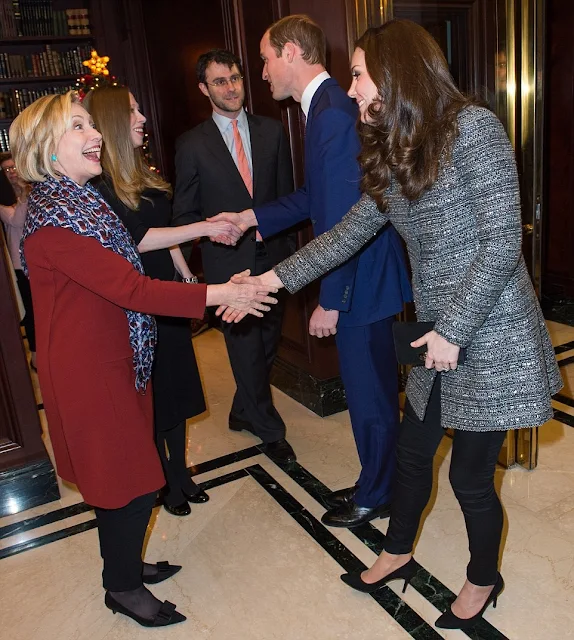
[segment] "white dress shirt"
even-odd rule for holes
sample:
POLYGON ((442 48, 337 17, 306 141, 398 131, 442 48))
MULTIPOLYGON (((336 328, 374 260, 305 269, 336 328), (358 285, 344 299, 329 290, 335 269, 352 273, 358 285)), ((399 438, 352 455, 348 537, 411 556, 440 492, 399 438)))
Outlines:
MULTIPOLYGON (((226 117, 213 111, 212 117, 221 134, 226 145, 231 154, 236 166, 238 166, 238 161, 233 132, 232 118, 226 117)), ((253 174, 252 155, 250 139, 249 126, 245 110, 242 109, 240 113, 237 117, 238 129, 249 165, 252 176, 253 174)))

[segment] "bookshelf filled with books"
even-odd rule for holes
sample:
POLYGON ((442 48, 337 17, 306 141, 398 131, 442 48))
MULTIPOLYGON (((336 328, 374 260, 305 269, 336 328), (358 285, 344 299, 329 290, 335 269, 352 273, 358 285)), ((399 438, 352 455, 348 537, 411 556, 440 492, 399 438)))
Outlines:
POLYGON ((8 129, 13 119, 26 107, 41 96, 56 93, 63 93, 75 88, 75 80, 84 73, 83 60, 90 58, 93 42, 88 8, 68 5, 87 4, 79 0, 0 0, 0 151, 9 151, 8 129))

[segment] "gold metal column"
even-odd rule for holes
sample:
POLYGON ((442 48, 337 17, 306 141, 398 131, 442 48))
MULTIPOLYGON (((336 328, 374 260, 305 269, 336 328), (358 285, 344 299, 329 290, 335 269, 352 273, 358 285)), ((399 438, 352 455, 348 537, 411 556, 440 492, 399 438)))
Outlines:
POLYGON ((354 49, 354 42, 365 32, 367 28, 379 26, 388 20, 392 18, 392 0, 346 0, 347 18, 347 26, 349 58, 351 57, 354 49))

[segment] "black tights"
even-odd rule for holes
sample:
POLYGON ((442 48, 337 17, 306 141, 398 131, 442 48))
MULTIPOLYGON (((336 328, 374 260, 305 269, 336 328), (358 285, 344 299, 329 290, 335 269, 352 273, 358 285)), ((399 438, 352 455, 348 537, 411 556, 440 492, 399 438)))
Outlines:
POLYGON ((186 466, 186 422, 182 421, 169 430, 161 430, 156 427, 156 443, 166 480, 166 486, 165 499, 167 503, 173 506, 183 503, 185 499, 183 491, 192 496, 199 491, 199 487, 192 481, 186 466), (166 454, 166 444, 169 455, 166 454))
MULTIPOLYGON (((467 579, 475 585, 486 586, 496 584, 499 552, 503 523, 502 507, 494 486, 494 475, 496 462, 506 435, 505 431, 476 432, 455 430, 452 452, 449 478, 464 515, 471 557, 467 569, 467 579)), ((433 481, 433 458, 444 433, 440 418, 440 380, 437 376, 424 420, 420 421, 407 401, 400 429, 397 447, 397 464, 390 522, 384 549, 391 554, 411 554, 419 526, 422 513, 430 498, 433 481)))

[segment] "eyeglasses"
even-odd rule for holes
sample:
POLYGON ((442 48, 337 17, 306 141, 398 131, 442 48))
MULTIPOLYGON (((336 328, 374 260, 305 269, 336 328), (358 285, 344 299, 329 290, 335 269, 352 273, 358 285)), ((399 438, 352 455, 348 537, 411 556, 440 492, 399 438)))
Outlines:
POLYGON ((9 166, 1 168, 3 171, 8 174, 12 173, 16 171, 16 166, 9 166))
POLYGON ((226 87, 230 83, 233 85, 240 84, 243 80, 243 76, 239 75, 238 73, 227 78, 219 78, 215 79, 212 83, 206 81, 205 84, 216 87, 221 88, 226 87))

